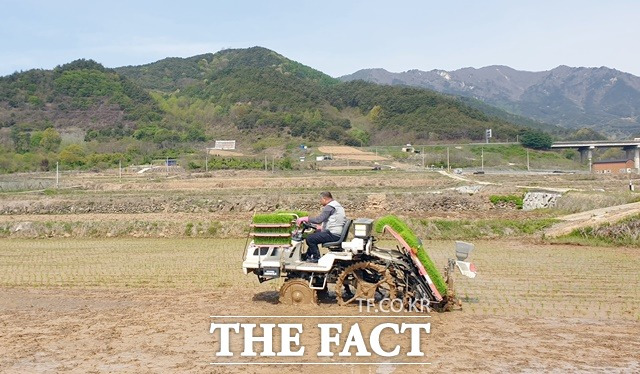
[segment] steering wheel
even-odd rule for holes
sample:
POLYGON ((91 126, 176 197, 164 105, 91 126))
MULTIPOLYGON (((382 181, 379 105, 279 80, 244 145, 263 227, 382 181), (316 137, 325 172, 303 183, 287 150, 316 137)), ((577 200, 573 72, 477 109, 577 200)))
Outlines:
POLYGON ((303 229, 314 229, 315 231, 316 227, 316 226, 305 221, 301 223, 303 224, 302 225, 303 229))

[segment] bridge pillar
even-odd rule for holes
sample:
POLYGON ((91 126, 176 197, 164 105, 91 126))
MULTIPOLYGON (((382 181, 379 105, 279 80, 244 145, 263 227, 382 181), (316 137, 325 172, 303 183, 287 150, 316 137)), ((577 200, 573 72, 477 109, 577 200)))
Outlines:
POLYGON ((585 163, 587 160, 591 168, 591 164, 593 155, 593 149, 596 147, 591 146, 589 147, 583 147, 579 148, 580 155, 581 157, 581 163, 585 163))
POLYGON ((629 160, 634 158, 634 150, 629 148, 624 148, 624 149, 626 152, 626 160, 629 160))
POLYGON ((626 147, 622 148, 626 151, 626 159, 629 160, 633 159, 634 161, 634 169, 635 167, 637 173, 640 173, 640 150, 639 146, 635 146, 631 147, 626 147))

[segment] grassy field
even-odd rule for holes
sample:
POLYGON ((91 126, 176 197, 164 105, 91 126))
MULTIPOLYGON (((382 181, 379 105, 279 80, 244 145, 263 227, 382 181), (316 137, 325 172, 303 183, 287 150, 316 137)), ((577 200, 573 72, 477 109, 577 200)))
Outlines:
MULTIPOLYGON (((279 282, 258 283, 254 276, 242 274, 241 264, 245 240, 193 239, 80 239, 20 240, 0 240, 0 287, 11 288, 19 287, 122 290, 151 288, 157 290, 204 290, 223 289, 261 292, 278 289, 279 282)), ((462 297, 465 311, 477 315, 582 317, 614 319, 640 320, 640 272, 640 253, 632 249, 570 246, 564 245, 541 245, 533 243, 500 240, 496 241, 478 241, 471 258, 480 271, 475 280, 457 276, 457 293, 462 297)), ((444 265, 447 257, 453 256, 453 241, 426 241, 424 246, 439 267, 444 265)), ((380 242, 384 246, 393 246, 392 242, 380 242)))

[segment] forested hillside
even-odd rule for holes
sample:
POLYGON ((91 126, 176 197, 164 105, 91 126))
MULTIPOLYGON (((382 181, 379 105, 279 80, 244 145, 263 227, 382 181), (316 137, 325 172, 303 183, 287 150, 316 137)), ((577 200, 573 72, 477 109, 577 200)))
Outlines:
POLYGON ((229 50, 186 58, 168 58, 151 64, 110 69, 90 60, 80 60, 49 70, 31 70, 0 77, 0 169, 4 172, 44 168, 59 160, 70 167, 107 167, 122 159, 126 162, 144 162, 156 158, 201 150, 212 139, 233 137, 248 145, 268 136, 281 144, 311 141, 333 142, 352 145, 416 143, 450 140, 481 140, 487 127, 500 137, 514 139, 524 128, 472 107, 457 98, 422 89, 384 86, 361 82, 343 82, 264 48, 255 47, 247 49, 229 50))
POLYGON ((156 92, 156 97, 162 108, 180 118, 192 118, 211 123, 221 122, 230 123, 243 132, 264 131, 312 139, 329 139, 348 144, 392 142, 400 140, 390 132, 403 133, 402 137, 413 138, 417 141, 457 139, 481 139, 488 125, 504 130, 503 136, 513 135, 521 129, 507 122, 486 115, 481 111, 464 104, 461 100, 425 90, 393 87, 382 87, 364 82, 342 83, 318 71, 288 59, 270 50, 255 47, 245 50, 226 50, 213 55, 202 55, 187 59, 166 59, 150 65, 121 68, 117 71, 144 87, 156 92), (351 122, 353 110, 348 115, 343 111, 355 109, 364 125, 360 128, 351 122), (175 71, 184 71, 181 76, 175 71))

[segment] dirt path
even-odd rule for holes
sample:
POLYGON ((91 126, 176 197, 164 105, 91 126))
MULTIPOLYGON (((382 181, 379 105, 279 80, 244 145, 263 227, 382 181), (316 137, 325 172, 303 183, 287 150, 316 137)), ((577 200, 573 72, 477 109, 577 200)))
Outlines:
POLYGON ((591 226, 597 225, 609 222, 615 222, 632 215, 640 213, 640 202, 620 205, 592 210, 558 217, 562 222, 553 226, 545 231, 545 236, 555 237, 567 234, 576 229, 591 226))
POLYGON ((483 185, 499 185, 501 184, 491 182, 483 181, 479 181, 466 178, 459 175, 453 174, 439 169, 438 173, 448 177, 452 179, 466 182, 471 183, 483 185))

